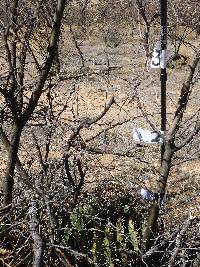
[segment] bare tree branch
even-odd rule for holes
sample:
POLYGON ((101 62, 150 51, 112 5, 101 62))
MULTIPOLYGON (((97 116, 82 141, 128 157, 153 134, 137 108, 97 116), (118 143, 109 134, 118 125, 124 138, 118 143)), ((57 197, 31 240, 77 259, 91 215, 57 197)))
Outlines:
POLYGON ((46 81, 53 62, 58 44, 60 33, 61 23, 65 6, 67 1, 65 0, 58 0, 57 5, 54 21, 51 34, 50 39, 49 45, 47 50, 48 54, 43 67, 41 73, 38 83, 31 96, 29 102, 28 106, 24 113, 23 113, 21 117, 21 121, 23 121, 23 125, 25 125, 27 121, 28 121, 34 110, 42 93, 43 88, 46 81))
POLYGON ((32 200, 31 200, 29 204, 29 226, 31 234, 33 241, 33 255, 34 253, 33 260, 33 267, 38 267, 42 266, 42 262, 43 246, 43 242, 41 237, 39 233, 39 222, 37 218, 37 206, 36 201, 32 200))
POLYGON ((176 145, 176 151, 180 150, 181 149, 191 142, 195 136, 199 133, 200 129, 200 122, 197 122, 197 126, 196 124, 194 131, 192 131, 189 135, 180 145, 176 145))
POLYGON ((73 131, 68 139, 68 141, 66 147, 65 146, 66 151, 70 151, 69 150, 75 137, 79 134, 80 130, 84 128, 88 128, 95 123, 104 117, 104 116, 108 111, 110 108, 115 102, 114 97, 111 97, 110 101, 106 104, 103 111, 95 117, 91 119, 89 118, 84 118, 74 130, 73 128, 73 131))
POLYGON ((200 59, 200 53, 197 53, 195 57, 191 66, 190 67, 190 71, 188 77, 186 81, 183 85, 181 89, 181 92, 179 100, 177 109, 176 110, 173 122, 167 134, 168 135, 168 139, 173 139, 175 136, 180 127, 180 124, 182 120, 183 115, 188 103, 189 97, 191 93, 192 87, 192 83, 195 72, 200 59))

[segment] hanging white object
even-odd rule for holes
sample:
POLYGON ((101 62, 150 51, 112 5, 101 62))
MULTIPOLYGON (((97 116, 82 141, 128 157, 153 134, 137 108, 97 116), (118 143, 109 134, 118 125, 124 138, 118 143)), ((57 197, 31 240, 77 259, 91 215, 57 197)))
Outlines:
POLYGON ((151 68, 156 69, 160 69, 160 56, 161 46, 160 42, 157 42, 155 45, 152 55, 151 66, 151 68))
POLYGON ((141 143, 156 144, 162 144, 163 142, 163 140, 160 134, 161 133, 159 133, 155 131, 146 130, 139 128, 135 128, 134 126, 133 131, 133 137, 134 141, 141 143))
POLYGON ((160 42, 157 42, 155 45, 152 55, 151 64, 151 68, 156 69, 162 69, 166 68, 166 50, 161 50, 161 46, 160 42))
POLYGON ((142 188, 140 191, 140 193, 141 197, 145 200, 150 200, 151 201, 155 199, 154 193, 149 190, 142 188))

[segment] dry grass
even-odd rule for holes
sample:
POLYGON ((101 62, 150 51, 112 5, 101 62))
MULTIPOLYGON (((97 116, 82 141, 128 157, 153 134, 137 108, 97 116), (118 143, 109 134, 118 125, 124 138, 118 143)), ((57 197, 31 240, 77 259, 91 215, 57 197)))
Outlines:
MULTIPOLYGON (((147 112, 153 116, 149 116, 154 124, 159 127, 160 97, 160 89, 159 76, 158 72, 146 71, 144 65, 143 50, 139 43, 120 44, 117 48, 107 48, 104 43, 98 43, 94 37, 89 40, 84 42, 81 48, 86 59, 86 64, 90 64, 89 58, 94 62, 106 62, 106 57, 109 57, 110 66, 120 66, 120 69, 108 75, 101 77, 96 76, 75 82, 75 93, 69 98, 69 89, 73 87, 73 83, 69 82, 62 82, 53 92, 54 96, 53 109, 55 115, 59 113, 67 102, 68 106, 61 116, 59 122, 66 126, 58 136, 54 135, 49 156, 51 159, 61 158, 65 144, 70 132, 68 126, 85 117, 91 118, 100 113, 111 96, 115 96, 116 102, 99 124, 88 129, 81 130, 81 137, 85 140, 94 136, 100 131, 108 127, 109 123, 114 123, 125 120, 130 119, 130 123, 126 123, 109 131, 107 137, 110 144, 104 144, 102 148, 109 154, 88 156, 88 162, 89 168, 86 181, 92 188, 101 180, 120 180, 123 185, 139 188, 143 185, 153 190, 157 176, 152 172, 150 168, 159 167, 159 148, 150 146, 140 149, 136 147, 132 138, 132 130, 133 126, 144 127, 150 128, 148 124, 144 118, 134 118, 141 115, 133 98, 134 92, 133 88, 126 80, 130 81, 135 78, 141 82, 138 92, 147 112), (130 149, 136 155, 132 157, 121 157, 113 155, 111 151, 120 151, 125 152, 130 149), (140 177, 147 175, 152 178, 145 181, 140 177), (149 165, 142 161, 149 161, 149 165), (139 52, 137 54, 134 49, 139 52)), ((175 168, 170 175, 168 188, 169 192, 169 210, 165 217, 167 222, 175 221, 188 216, 189 210, 198 209, 199 205, 199 197, 198 197, 200 169, 199 160, 193 162, 189 162, 175 168), (184 199, 186 199, 187 209, 184 208, 184 199), (170 197, 171 192, 175 194, 175 198, 170 197), (187 185, 191 186, 190 190, 186 189, 187 185), (183 192, 181 196, 178 195, 183 192)), ((179 67, 172 70, 168 70, 168 113, 174 113, 179 95, 181 85, 185 78, 187 71, 186 67, 179 67)), ((37 154, 27 129, 25 131, 22 138, 23 145, 20 150, 20 158, 26 163, 32 153, 37 154)), ((69 52, 78 53, 69 39, 62 45, 69 52), (69 41, 71 45, 67 45, 69 41)), ((180 52, 190 59, 193 53, 191 49, 183 45, 180 52)), ((38 132, 37 136, 41 143, 41 150, 44 154, 45 141, 43 139, 45 135, 38 132)), ((0 164, 0 170, 2 174, 5 167, 5 155, 2 153, 0 164)), ((47 98, 45 92, 40 101, 40 106, 47 106, 47 98)), ((37 157, 34 156, 34 163, 31 170, 37 169, 38 163, 37 157)), ((190 115, 196 108, 196 104, 191 106, 187 111, 190 115)), ((35 69, 32 69, 32 76, 36 75, 35 69)), ((98 146, 99 138, 97 141, 91 144, 98 146)), ((169 121, 174 116, 168 115, 169 121)), ((73 70, 74 65, 71 69, 68 67, 67 71, 73 70)), ((27 91, 27 98, 31 93, 27 91)))

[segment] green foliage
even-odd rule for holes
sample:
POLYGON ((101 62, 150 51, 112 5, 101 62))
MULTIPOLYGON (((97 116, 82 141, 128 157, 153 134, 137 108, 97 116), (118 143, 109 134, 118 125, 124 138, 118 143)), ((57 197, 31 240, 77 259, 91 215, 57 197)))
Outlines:
POLYGON ((126 266, 129 260, 127 253, 128 250, 134 251, 137 255, 140 247, 141 231, 144 219, 143 218, 143 212, 141 203, 139 204, 137 199, 128 192, 124 193, 122 189, 119 190, 119 185, 110 184, 105 188, 97 188, 96 192, 85 197, 85 195, 71 215, 70 219, 70 223, 63 237, 63 245, 69 246, 74 250, 86 255, 96 264, 103 267, 126 266))

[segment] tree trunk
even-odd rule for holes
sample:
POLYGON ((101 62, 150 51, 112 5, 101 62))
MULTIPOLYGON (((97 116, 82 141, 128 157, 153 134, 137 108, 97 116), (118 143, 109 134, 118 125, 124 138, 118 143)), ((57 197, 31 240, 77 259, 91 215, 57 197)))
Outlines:
POLYGON ((159 214, 159 207, 158 203, 154 202, 151 208, 149 217, 148 222, 143 235, 142 253, 144 253, 150 248, 157 231, 157 221, 159 214))
POLYGON ((12 134, 10 143, 10 147, 8 153, 7 165, 6 169, 4 185, 4 192, 3 205, 5 206, 11 203, 12 203, 12 197, 14 182, 14 174, 15 166, 17 158, 18 151, 22 128, 19 124, 20 123, 15 123, 12 130, 12 134))
MULTIPOLYGON (((38 103, 40 97, 42 93, 45 83, 48 78, 49 73, 55 56, 55 52, 57 51, 61 25, 64 10, 66 2, 66 0, 57 0, 57 6, 54 19, 54 22, 47 51, 47 57, 38 83, 36 87, 33 91, 27 108, 24 113, 19 116, 16 120, 13 127, 12 135, 10 143, 10 147, 8 153, 7 165, 5 177, 3 205, 6 206, 12 202, 12 194, 14 183, 14 173, 17 157, 20 139, 22 130, 33 113, 38 103)), ((14 8, 17 9, 18 0, 15 0, 15 4, 14 8)), ((14 105, 13 110, 15 114, 14 105)), ((15 56, 15 50, 14 52, 15 56)))
POLYGON ((147 226, 144 232, 143 238, 143 242, 142 251, 143 253, 147 251, 150 247, 157 234, 158 226, 157 227, 157 222, 159 215, 160 209, 160 205, 162 201, 165 194, 167 184, 167 180, 169 175, 169 173, 171 166, 171 162, 173 155, 175 151, 173 145, 169 144, 171 143, 166 143, 161 167, 160 172, 160 178, 158 179, 157 192, 156 191, 157 198, 153 204, 151 208, 147 226))
POLYGON ((160 177, 158 180, 158 186, 157 191, 156 193, 160 196, 161 194, 161 200, 165 193, 167 182, 167 181, 169 174, 171 166, 171 162, 173 155, 175 151, 175 149, 174 144, 166 143, 165 146, 163 158, 161 167, 160 172, 160 177))

